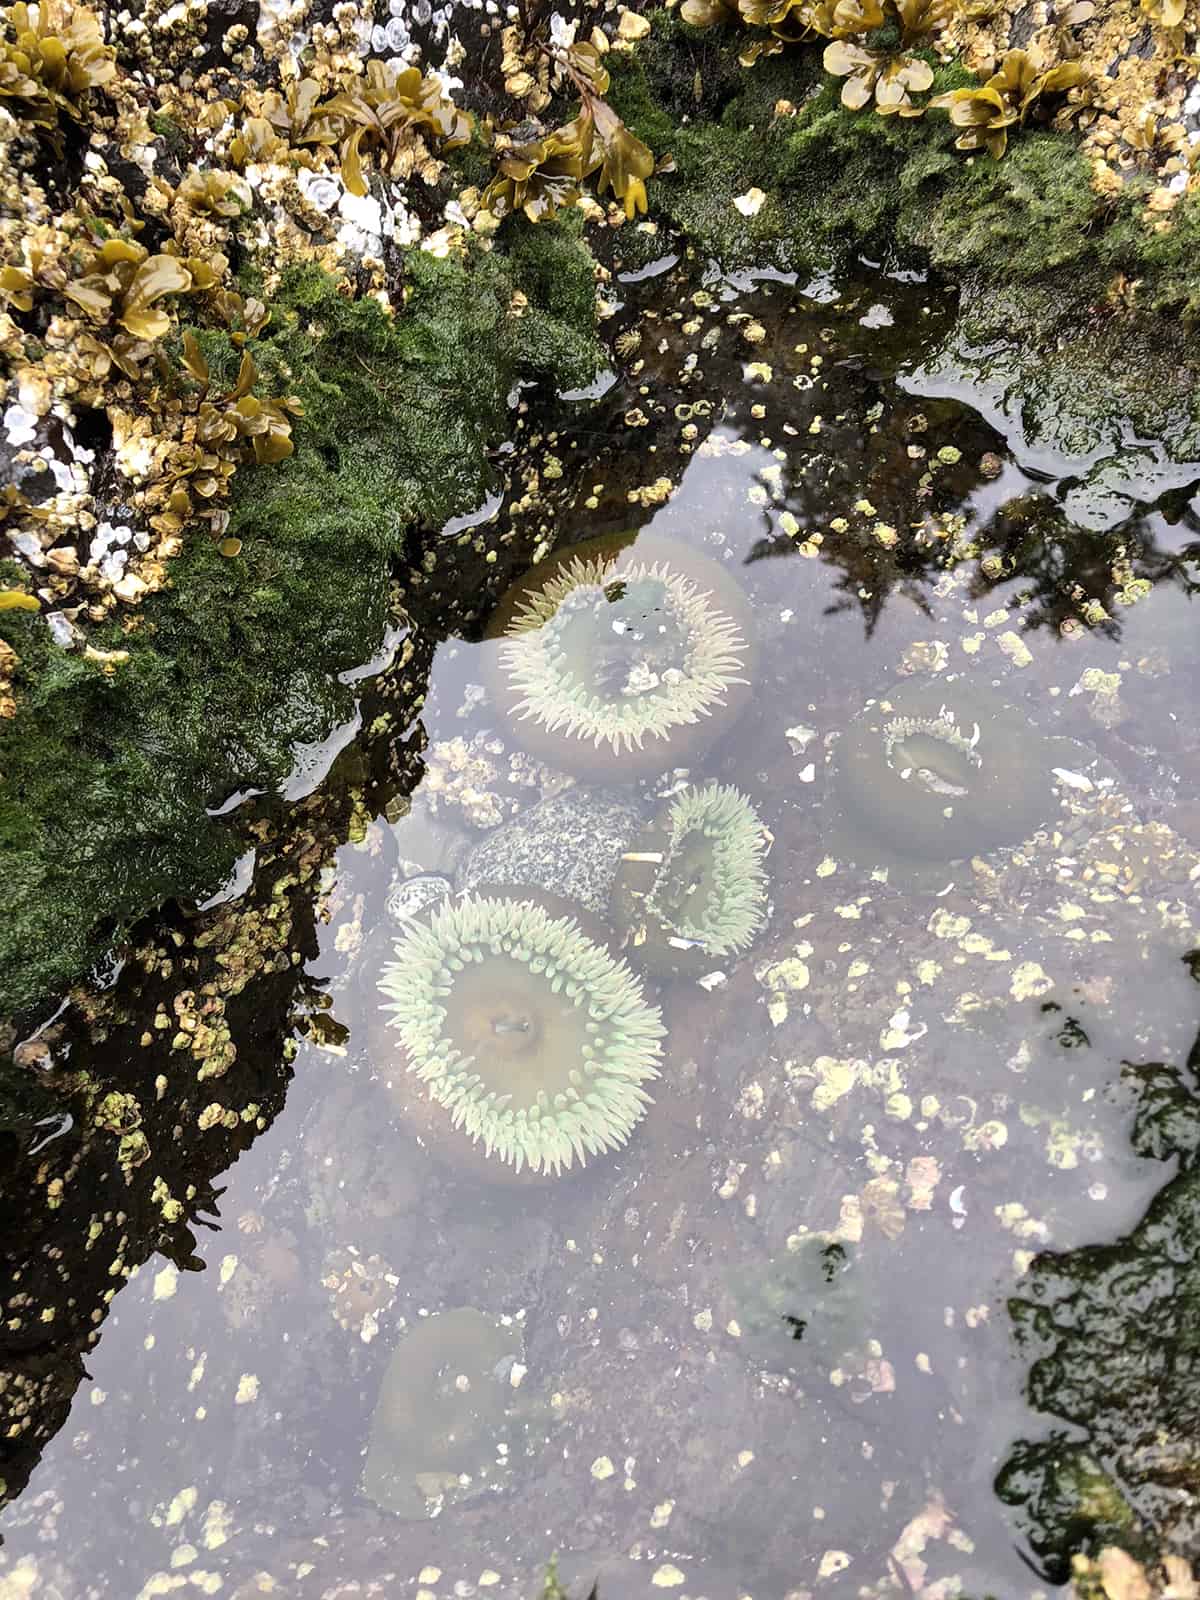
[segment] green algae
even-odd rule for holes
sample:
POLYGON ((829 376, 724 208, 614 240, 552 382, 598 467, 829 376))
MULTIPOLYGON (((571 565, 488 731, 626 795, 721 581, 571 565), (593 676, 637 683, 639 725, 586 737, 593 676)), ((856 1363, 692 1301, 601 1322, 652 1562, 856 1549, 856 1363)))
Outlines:
MULTIPOLYGON (((1089 166, 1073 134, 1024 128, 1002 160, 968 159, 954 145, 957 129, 936 111, 912 121, 864 115, 842 107, 837 83, 823 76, 816 56, 799 51, 740 70, 731 39, 697 34, 660 12, 651 35, 636 55, 613 65, 612 101, 639 135, 672 150, 673 170, 656 178, 651 189, 652 214, 668 218, 699 246, 730 265, 761 264, 766 254, 793 270, 838 271, 861 252, 917 250, 935 267, 1005 282, 1036 278, 1067 266, 1108 274, 1125 266, 1153 275, 1146 301, 1158 307, 1194 307, 1199 286, 1192 263, 1199 207, 1185 199, 1166 234, 1156 234, 1139 219, 1144 186, 1132 185, 1119 203, 1102 199, 1091 187, 1089 166), (754 185, 767 196, 757 213, 747 218, 732 205, 733 198, 754 185), (698 75, 699 100, 685 101, 698 75)), ((974 81, 959 65, 937 65, 933 90, 939 94, 974 81)))
MULTIPOLYGON (((596 367, 591 259, 570 227, 549 227, 501 252, 461 262, 410 251, 404 263, 405 303, 393 319, 372 301, 343 299, 332 279, 313 267, 291 272, 272 301, 272 322, 249 346, 264 380, 301 397, 307 415, 296 425, 296 455, 285 464, 241 472, 235 482, 229 533, 242 542, 234 560, 197 534, 172 566, 170 589, 147 600, 129 633, 116 622, 97 632, 93 645, 129 652, 112 670, 55 646, 40 619, 14 610, 0 617, 0 634, 18 654, 18 715, 0 725, 0 863, 8 911, 0 930, 0 1013, 29 1005, 82 973, 130 923, 169 896, 201 898, 221 885, 246 843, 207 813, 240 789, 273 787, 287 774, 296 744, 321 740, 353 711, 352 693, 337 676, 371 656, 383 636, 390 565, 406 554, 418 523, 434 526, 479 502, 490 482, 486 448, 503 435, 508 393, 519 378, 569 386, 590 380, 596 367)), ((222 333, 200 336, 216 384, 233 373, 241 356, 222 333)))

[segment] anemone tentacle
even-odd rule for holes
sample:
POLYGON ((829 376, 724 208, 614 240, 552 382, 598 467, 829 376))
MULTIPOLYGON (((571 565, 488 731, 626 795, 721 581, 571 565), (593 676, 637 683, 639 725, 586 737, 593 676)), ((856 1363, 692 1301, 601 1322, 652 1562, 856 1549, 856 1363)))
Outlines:
POLYGON ((627 966, 584 935, 571 917, 555 916, 530 901, 469 895, 438 907, 426 921, 406 928, 380 978, 391 1025, 397 1029, 410 1071, 449 1115, 451 1125, 507 1164, 553 1174, 623 1144, 651 1100, 642 1085, 657 1077, 664 1029, 659 1011, 645 1003, 640 985, 627 966), (491 962, 496 963, 495 994, 486 1003, 487 1039, 500 1039, 500 1047, 468 1052, 455 1043, 456 1002, 471 1000, 471 986, 491 962), (525 1016, 530 1000, 513 1001, 515 1015, 506 1016, 508 976, 514 967, 534 981, 547 1032, 555 1028, 555 1050, 574 1053, 539 1063, 539 1021, 525 1016), (528 1088, 530 1068, 542 1073, 533 1089, 528 1088))
POLYGON ((762 824, 751 803, 735 788, 714 783, 688 789, 673 802, 668 813, 669 838, 662 871, 647 900, 647 911, 672 925, 679 938, 701 942, 710 956, 725 956, 748 947, 763 924, 767 876, 763 863, 767 840, 762 824), (689 902, 682 914, 661 903, 660 889, 668 881, 673 857, 688 838, 698 834, 709 842, 708 891, 689 902))
POLYGON ((739 624, 716 604, 712 592, 673 568, 670 562, 574 558, 529 595, 510 620, 501 645, 501 662, 517 697, 512 710, 519 719, 534 719, 549 731, 608 747, 616 755, 642 749, 646 738, 667 738, 675 727, 696 723, 724 704, 730 687, 748 682, 743 675, 749 647, 739 624), (595 680, 572 669, 565 645, 581 611, 607 599, 613 586, 656 585, 662 608, 681 637, 680 659, 658 672, 635 659, 618 692, 598 693, 595 680))

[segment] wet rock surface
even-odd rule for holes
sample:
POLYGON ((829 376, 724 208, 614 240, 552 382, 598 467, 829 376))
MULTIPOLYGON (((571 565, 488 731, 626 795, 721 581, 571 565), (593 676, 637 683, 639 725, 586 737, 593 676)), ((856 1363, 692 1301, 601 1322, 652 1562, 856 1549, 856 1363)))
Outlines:
MULTIPOLYGON (((527 819, 553 781, 523 784, 471 649, 414 620, 405 650, 363 689, 361 728, 307 801, 247 810, 260 844, 250 896, 150 931, 103 1005, 80 998, 47 1049, 64 1075, 62 1103, 91 1124, 21 1157, 28 1245, 10 1246, 6 1301, 37 1333, 7 1371, 48 1377, 42 1390, 6 1392, 29 1419, 10 1490, 42 1464, 5 1515, 4 1576, 33 1571, 71 1594, 151 1595, 181 1572, 251 1595, 262 1573, 284 1594, 535 1593, 550 1550, 583 1593, 790 1594, 852 1580, 876 1593, 1025 1593, 1034 1587, 991 1481, 1019 1438, 1039 1443, 1050 1414, 1081 1419, 1067 1379, 1036 1378, 1025 1403, 1005 1303, 1069 1301, 1085 1245, 1122 1234, 1154 1289, 1156 1351, 1181 1335, 1158 1264, 1186 1242, 1185 1218, 1165 1198, 1138 1232, 1169 1149, 1185 1147, 1190 1097, 1162 1095, 1157 1137, 1121 1061, 1186 1063, 1193 1039, 1196 848, 1164 802, 1195 784, 1195 738, 1164 716, 1196 672, 1185 592, 1192 579, 1168 519, 1146 506, 1109 533, 1082 534, 1014 460, 1003 436, 962 402, 916 400, 891 378, 897 326, 933 340, 950 310, 941 290, 922 284, 849 284, 835 299, 784 281, 744 284, 681 267, 623 289, 612 332, 629 336, 617 384, 552 431, 533 409, 519 414, 507 497, 486 531, 504 582, 549 538, 653 525, 737 570, 761 634, 754 689, 741 722, 700 774, 747 792, 772 836, 770 918, 750 954, 659 992, 669 1035, 656 1102, 623 1151, 535 1194, 501 1192, 447 1171, 398 1121, 365 1040, 393 922, 387 897, 421 872, 444 877, 481 838, 480 817, 527 819), (946 858, 929 882, 905 883, 840 848, 839 764, 862 703, 884 683, 936 682, 953 671, 975 674, 1079 754, 1057 776, 1051 811, 1025 838, 946 858), (525 1418, 510 1439, 504 1486, 432 1517, 401 1521, 361 1497, 362 1464, 384 1373, 408 1325, 463 1305, 521 1321, 525 1418), (479 763, 431 819, 423 811, 420 750, 458 739, 479 763), (175 1265, 162 1261, 164 1204, 185 1228, 238 1148, 215 1233, 194 1231, 175 1265), (109 1171, 99 1246, 88 1248, 95 1200, 71 1168, 81 1148, 109 1171), (135 1272, 110 1302, 110 1228, 135 1272), (43 1314, 74 1297, 68 1334, 43 1314)), ((1082 1522, 1078 1502, 1018 1486, 1016 1520, 1042 1561, 1116 1537, 1138 1552, 1191 1537, 1174 1484, 1189 1473, 1186 1435, 1145 1462, 1115 1403, 1083 1423, 1113 1469, 1114 1515, 1082 1522)), ((474 528, 452 552, 431 540, 430 592, 458 590, 470 615, 474 528)), ((1153 1352, 1132 1389, 1139 1414, 1173 1414, 1153 1352)), ((683 776, 668 770, 643 783, 638 802, 653 811, 683 776)), ((1067 1329, 1050 1360, 1075 1359, 1067 1329)))

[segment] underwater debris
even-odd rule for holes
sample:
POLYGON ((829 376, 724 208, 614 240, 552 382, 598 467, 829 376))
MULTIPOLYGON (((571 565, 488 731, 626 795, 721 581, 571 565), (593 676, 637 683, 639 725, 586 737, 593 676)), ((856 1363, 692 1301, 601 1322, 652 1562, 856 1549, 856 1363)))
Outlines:
POLYGON ((328 1254, 323 1265, 322 1284, 329 1294, 333 1318, 344 1329, 355 1334, 366 1344, 378 1334, 380 1316, 387 1312, 395 1302, 399 1279, 378 1254, 363 1257, 352 1245, 336 1249, 328 1254))
POLYGON ((489 666, 492 691, 515 735, 536 756, 580 776, 614 777, 612 756, 621 756, 619 774, 627 781, 692 760, 733 725, 749 690, 750 615, 739 585, 711 559, 671 540, 626 537, 574 546, 539 563, 505 595, 487 634, 500 642, 489 666))
POLYGON ((713 783, 690 788, 672 799, 623 856, 613 894, 613 917, 633 961, 661 977, 710 971, 714 960, 745 952, 765 922, 766 874, 763 863, 769 842, 768 834, 750 802, 734 788, 713 783))
POLYGON ((459 1158, 491 1178, 526 1175, 551 1177, 623 1144, 651 1101, 643 1085, 657 1077, 664 1031, 659 1011, 645 1003, 639 982, 571 917, 526 899, 497 899, 471 895, 434 910, 428 920, 409 926, 379 980, 395 1035, 381 1034, 380 1048, 398 1042, 403 1068, 415 1081, 417 1100, 401 1099, 401 1111, 451 1159, 459 1158))

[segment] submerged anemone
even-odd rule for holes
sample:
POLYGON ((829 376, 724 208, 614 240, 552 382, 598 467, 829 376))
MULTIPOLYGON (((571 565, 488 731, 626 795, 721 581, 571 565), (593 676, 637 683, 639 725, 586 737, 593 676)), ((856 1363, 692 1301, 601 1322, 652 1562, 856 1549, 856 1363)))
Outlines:
POLYGON ((622 855, 645 820, 643 809, 627 790, 575 787, 541 802, 489 834, 461 863, 455 883, 462 893, 499 888, 539 889, 581 906, 599 917, 607 911, 613 880, 622 855))
POLYGON ((578 920, 533 901, 469 895, 434 910, 428 919, 408 926, 378 982, 420 1099, 403 1101, 403 1108, 424 1133, 461 1157, 480 1146, 488 1176, 505 1168, 550 1176, 622 1145, 650 1102, 643 1085, 657 1076, 663 1030, 659 1011, 645 1003, 640 985, 626 966, 582 930, 578 920))
POLYGON ((703 787, 692 787, 677 795, 624 855, 614 885, 613 915, 635 960, 660 976, 705 972, 715 960, 740 953, 749 946, 765 920, 767 878, 763 862, 769 840, 766 830, 750 802, 734 788, 711 783, 703 787))
POLYGON ((848 815, 869 831, 861 846, 869 851, 893 850, 903 857, 944 863, 1020 842, 1044 822, 1053 805, 1053 741, 1044 739, 1026 718, 988 690, 960 681, 905 684, 870 703, 846 735, 841 790, 848 815))
POLYGON ((503 598, 488 634, 499 641, 491 666, 493 693, 522 743, 542 759, 577 774, 629 780, 691 759, 733 725, 748 688, 749 611, 741 588, 715 561, 672 540, 628 537, 589 541, 540 562, 503 598))
POLYGON ((519 1328, 513 1322, 501 1322, 474 1309, 462 1308, 435 1315, 417 1324, 402 1337, 386 1369, 372 1423, 362 1482, 363 1493, 378 1506, 408 1520, 436 1515, 446 1503, 467 1498, 503 1481, 509 1454, 505 1436, 515 1408, 516 1391, 510 1380, 514 1363, 520 1360, 523 1346, 519 1328))

